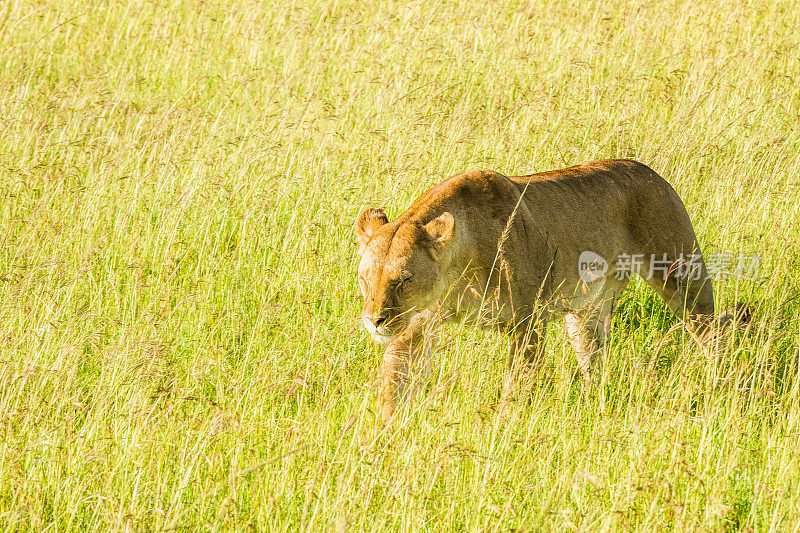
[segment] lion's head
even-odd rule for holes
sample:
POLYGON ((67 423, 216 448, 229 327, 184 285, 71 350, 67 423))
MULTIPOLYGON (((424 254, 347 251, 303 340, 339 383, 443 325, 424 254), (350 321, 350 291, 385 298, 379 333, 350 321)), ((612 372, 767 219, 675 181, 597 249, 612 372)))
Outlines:
POLYGON ((428 308, 435 303, 446 289, 445 277, 442 273, 441 256, 454 234, 455 218, 447 211, 425 223, 406 220, 402 224, 390 223, 383 210, 370 208, 363 211, 357 218, 354 229, 359 243, 359 253, 361 257, 358 270, 358 282, 364 300, 362 318, 365 326, 376 341, 385 343, 396 333, 404 328, 415 314, 428 308))

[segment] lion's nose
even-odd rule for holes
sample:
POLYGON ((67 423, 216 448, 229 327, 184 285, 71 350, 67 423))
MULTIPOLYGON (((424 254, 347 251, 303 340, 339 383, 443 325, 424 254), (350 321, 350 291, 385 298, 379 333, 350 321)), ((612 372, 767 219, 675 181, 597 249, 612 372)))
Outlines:
POLYGON ((386 321, 388 317, 388 313, 385 311, 377 315, 373 318, 373 322, 377 328, 383 325, 386 321))

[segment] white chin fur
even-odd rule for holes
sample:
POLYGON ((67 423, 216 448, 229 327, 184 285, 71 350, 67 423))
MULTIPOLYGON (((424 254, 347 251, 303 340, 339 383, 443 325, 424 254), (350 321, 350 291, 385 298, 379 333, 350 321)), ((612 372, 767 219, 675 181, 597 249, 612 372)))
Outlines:
POLYGON ((387 334, 386 328, 382 328, 378 329, 368 318, 362 316, 362 321, 365 327, 374 340, 382 344, 386 344, 391 339, 391 335, 387 334))

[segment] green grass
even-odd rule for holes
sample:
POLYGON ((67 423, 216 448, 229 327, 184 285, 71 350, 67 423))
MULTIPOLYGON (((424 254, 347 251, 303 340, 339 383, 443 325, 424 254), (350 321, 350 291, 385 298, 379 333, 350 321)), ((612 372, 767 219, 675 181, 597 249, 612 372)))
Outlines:
POLYGON ((616 3, 588 0, 553 3, 324 2, 55 1, 8 0, 0 9, 0 531, 214 530, 392 531, 401 530, 790 530, 800 524, 800 320, 800 177, 800 11, 794 3, 682 1, 616 3), (504 370, 506 340, 494 334, 450 326, 435 360, 431 384, 388 429, 376 422, 374 385, 381 353, 361 327, 352 221, 363 207, 382 204, 393 217, 429 186, 472 167, 524 174, 611 156, 638 158, 665 176, 685 200, 705 250, 763 255, 762 280, 722 280, 715 289, 720 308, 742 299, 758 306, 751 329, 720 349, 702 352, 675 324, 662 303, 640 283, 626 294, 607 353, 603 388, 590 398, 579 394, 576 366, 560 323, 550 326, 546 365, 549 380, 503 418, 493 410, 504 370))

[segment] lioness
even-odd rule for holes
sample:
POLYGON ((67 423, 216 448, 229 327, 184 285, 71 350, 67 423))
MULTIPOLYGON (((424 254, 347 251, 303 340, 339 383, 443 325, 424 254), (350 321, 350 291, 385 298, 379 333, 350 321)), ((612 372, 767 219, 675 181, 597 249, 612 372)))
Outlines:
POLYGON ((634 272, 645 278, 678 317, 698 324, 714 314, 713 290, 687 210, 674 189, 650 167, 632 160, 602 160, 533 175, 508 177, 489 170, 474 170, 450 178, 426 192, 392 223, 382 209, 365 209, 354 222, 361 257, 357 277, 363 299, 363 324, 377 341, 387 344, 380 381, 381 418, 388 421, 396 407, 398 392, 408 379, 410 365, 424 350, 430 331, 441 320, 473 321, 507 331, 512 338, 509 360, 513 368, 505 387, 506 396, 513 392, 515 361, 523 361, 523 369, 534 369, 542 356, 545 325, 552 316, 564 315, 568 334, 586 384, 609 329, 615 303, 634 272))

